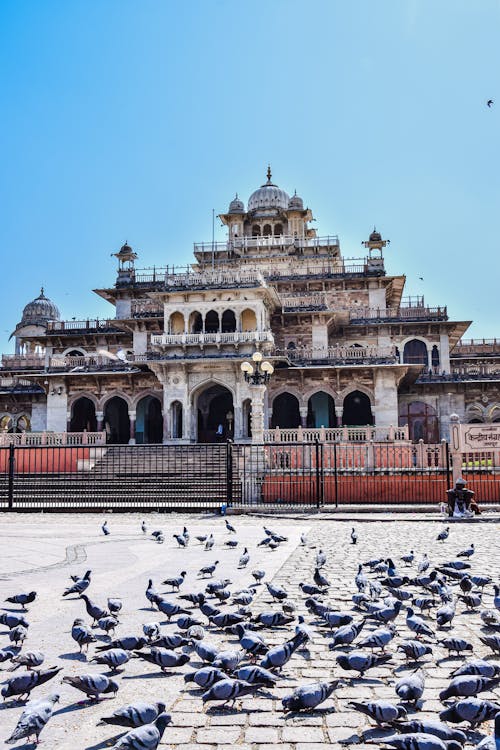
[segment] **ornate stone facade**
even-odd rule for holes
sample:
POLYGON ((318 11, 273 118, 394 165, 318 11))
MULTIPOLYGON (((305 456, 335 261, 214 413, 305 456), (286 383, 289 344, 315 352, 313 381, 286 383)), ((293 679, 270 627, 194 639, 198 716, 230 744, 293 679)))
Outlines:
POLYGON ((449 320, 446 307, 428 307, 422 298, 403 298, 405 276, 387 276, 383 257, 388 243, 375 229, 364 244, 364 258, 344 259, 337 236, 319 236, 311 226, 313 215, 296 194, 291 197, 274 183, 269 169, 266 182, 251 195, 246 207, 237 195, 220 219, 228 228, 227 242, 194 244, 194 262, 188 267, 136 269, 137 255, 127 243, 117 252, 118 272, 115 285, 94 290, 115 308, 107 320, 61 321, 58 308, 42 293, 26 306, 15 332, 15 355, 3 355, 0 400, 0 428, 4 431, 35 430, 89 432, 106 430, 108 442, 188 442, 251 438, 252 414, 261 438, 262 428, 316 428, 375 424, 380 429, 408 425, 410 439, 436 442, 449 436, 449 415, 455 411, 463 421, 500 421, 500 341, 472 342, 461 339, 471 322, 449 320), (246 384, 240 366, 258 349, 276 368, 266 389, 246 384))

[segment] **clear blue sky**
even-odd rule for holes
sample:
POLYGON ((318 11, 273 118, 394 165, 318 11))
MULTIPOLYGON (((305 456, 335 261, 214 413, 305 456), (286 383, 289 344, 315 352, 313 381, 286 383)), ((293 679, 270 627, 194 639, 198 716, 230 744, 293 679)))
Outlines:
POLYGON ((500 107, 500 3, 496 0, 256 0, 248 4, 224 0, 177 2, 165 0, 2 0, 0 7, 0 245, 3 258, 1 321, 2 351, 12 351, 7 341, 24 307, 43 284, 65 318, 112 314, 112 308, 90 291, 115 282, 115 259, 109 256, 127 239, 140 254, 140 266, 190 262, 193 240, 211 239, 211 210, 224 211, 236 190, 244 200, 263 181, 267 162, 271 162, 275 182, 290 192, 296 189, 315 214, 320 234, 339 233, 344 257, 356 257, 374 223, 391 242, 387 255, 387 271, 407 274, 407 293, 424 294, 429 304, 447 304, 452 318, 475 321, 467 336, 500 337, 498 306, 500 234, 499 145, 500 107), (485 105, 489 97, 497 100, 490 110, 485 105))

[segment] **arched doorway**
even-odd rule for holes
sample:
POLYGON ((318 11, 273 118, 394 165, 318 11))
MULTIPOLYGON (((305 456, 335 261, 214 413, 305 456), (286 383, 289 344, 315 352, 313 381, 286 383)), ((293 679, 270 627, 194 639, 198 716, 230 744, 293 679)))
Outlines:
POLYGON ((361 391, 355 390, 346 396, 343 403, 343 409, 342 424, 346 426, 360 426, 373 425, 374 421, 369 397, 361 391))
POLYGON ((428 366, 428 355, 426 343, 418 339, 412 339, 405 344, 403 352, 403 362, 407 364, 419 364, 424 366, 428 366))
POLYGON ((399 408, 399 422, 400 426, 408 425, 410 439, 417 443, 420 440, 431 444, 439 442, 439 427, 437 414, 435 408, 428 404, 420 401, 413 401, 415 402, 401 404, 399 408))
POLYGON ((73 404, 70 425, 70 432, 95 432, 97 428, 96 412, 94 402, 87 397, 79 397, 73 404))
POLYGON ((298 399, 292 393, 284 392, 276 397, 273 402, 272 421, 272 426, 287 429, 297 428, 301 423, 298 399))
POLYGON ((205 317, 205 333, 215 333, 219 332, 220 328, 219 314, 214 310, 210 310, 205 317))
POLYGON ((245 399, 242 404, 242 438, 251 438, 252 434, 251 425, 251 399, 245 399))
POLYGON ((234 311, 229 309, 224 311, 222 315, 222 332, 236 332, 236 319, 234 311))
POLYGON ((331 427, 336 427, 335 403, 332 396, 325 392, 320 391, 315 393, 309 398, 308 403, 307 426, 312 428, 331 427))
POLYGON ((114 396, 105 404, 104 411, 104 425, 107 435, 107 443, 114 444, 128 444, 130 437, 130 421, 128 411, 128 406, 125 400, 118 396, 114 396))
POLYGON ((234 410, 232 393, 225 387, 218 384, 212 384, 198 395, 196 403, 198 442, 219 442, 233 437, 234 427, 234 410))
POLYGON ((138 402, 136 413, 136 444, 162 443, 163 437, 163 421, 161 403, 159 399, 151 395, 147 395, 138 402))
POLYGON ((179 401, 174 401, 171 405, 171 437, 174 439, 179 439, 183 437, 183 412, 182 403, 179 401))

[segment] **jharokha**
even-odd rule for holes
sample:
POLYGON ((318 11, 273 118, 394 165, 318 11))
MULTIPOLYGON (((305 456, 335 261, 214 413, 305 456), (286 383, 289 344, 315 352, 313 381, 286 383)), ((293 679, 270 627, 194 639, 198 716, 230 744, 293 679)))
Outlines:
POLYGON ((118 269, 114 285, 93 290, 110 304, 110 317, 104 320, 61 320, 58 307, 43 293, 27 304, 14 331, 15 353, 3 355, 0 397, 0 432, 5 433, 48 433, 96 435, 96 443, 188 443, 232 439, 270 442, 285 435, 322 433, 328 440, 341 429, 346 439, 419 440, 432 444, 449 437, 450 414, 456 413, 463 422, 500 422, 500 341, 467 341, 462 338, 471 322, 449 320, 446 306, 427 306, 422 298, 404 298, 405 275, 387 275, 383 256, 389 242, 375 229, 362 244, 362 257, 344 258, 337 235, 319 236, 311 224, 314 215, 295 192, 292 196, 274 183, 269 169, 266 182, 244 202, 236 195, 220 218, 227 229, 226 242, 194 243, 194 261, 189 267, 136 268, 137 253, 126 243, 116 254, 118 269), (256 352, 275 369, 268 381, 256 387, 245 374, 256 352))

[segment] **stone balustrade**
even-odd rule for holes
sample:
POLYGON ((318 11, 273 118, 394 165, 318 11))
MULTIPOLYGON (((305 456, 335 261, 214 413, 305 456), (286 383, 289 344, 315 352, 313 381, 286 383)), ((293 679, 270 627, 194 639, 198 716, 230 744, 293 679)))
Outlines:
POLYGON ((395 347, 359 346, 360 347, 352 346, 347 347, 343 346, 335 346, 326 348, 301 348, 281 350, 277 350, 274 352, 276 356, 283 355, 287 357, 290 361, 298 364, 300 363, 321 362, 340 365, 386 363, 392 364, 398 362, 395 347))
POLYGON ((70 446, 74 445, 101 446, 106 444, 106 432, 53 432, 44 431, 40 432, 8 433, 0 433, 0 446, 6 446, 10 445, 35 447, 40 446, 70 446))
POLYGON ((446 306, 431 307, 430 306, 404 306, 384 308, 369 308, 363 307, 351 309, 349 313, 349 320, 351 324, 363 324, 371 322, 376 323, 394 320, 399 321, 439 320, 448 320, 447 310, 446 306))
POLYGON ((270 330, 259 331, 203 333, 160 334, 151 336, 151 345, 160 347, 181 346, 231 345, 235 345, 249 343, 274 343, 274 337, 270 330))
POLYGON ((321 292, 310 294, 293 294, 281 295, 280 299, 281 301, 283 311, 300 310, 318 310, 327 309, 327 304, 326 295, 321 292))
POLYGON ((398 427, 391 426, 386 427, 374 426, 347 426, 332 428, 304 428, 300 426, 292 429, 282 429, 278 427, 271 429, 264 430, 264 443, 276 443, 317 442, 366 442, 370 441, 377 442, 397 442, 409 440, 408 426, 398 427))

